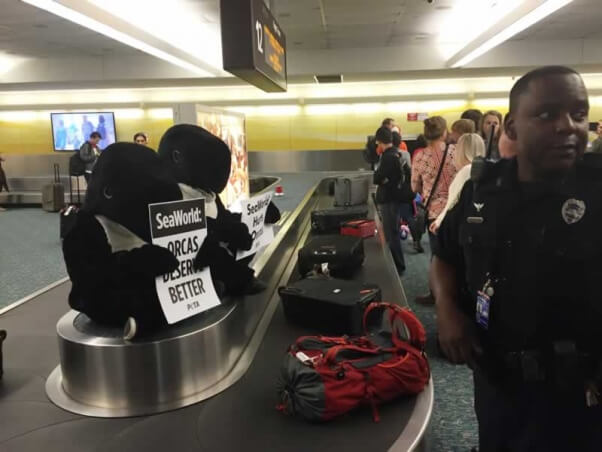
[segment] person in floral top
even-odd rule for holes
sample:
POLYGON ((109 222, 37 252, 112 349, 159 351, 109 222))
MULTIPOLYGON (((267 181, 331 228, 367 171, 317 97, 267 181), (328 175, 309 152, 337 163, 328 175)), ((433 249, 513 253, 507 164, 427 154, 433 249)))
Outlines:
MULTIPOLYGON (((457 171, 454 162, 454 146, 446 144, 447 132, 447 124, 445 119, 439 115, 424 120, 424 136, 427 141, 427 147, 415 157, 412 166, 412 190, 422 196, 424 205, 432 197, 428 207, 427 218, 427 229, 432 224, 443 210, 447 202, 449 187, 457 171), (433 193, 433 185, 445 154, 443 170, 433 193)), ((434 300, 431 294, 423 297, 417 297, 417 302, 425 304, 432 304, 434 300)), ((429 230, 429 241, 432 252, 436 245, 436 239, 433 233, 429 230)))

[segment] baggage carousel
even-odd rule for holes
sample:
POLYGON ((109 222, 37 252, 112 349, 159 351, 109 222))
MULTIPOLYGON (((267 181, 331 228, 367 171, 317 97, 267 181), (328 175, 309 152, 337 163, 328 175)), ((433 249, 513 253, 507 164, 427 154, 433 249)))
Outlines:
MULTIPOLYGON (((277 412, 276 381, 286 349, 299 336, 316 332, 286 323, 276 288, 297 278, 297 253, 310 235, 310 211, 332 206, 332 198, 328 192, 329 180, 325 179, 310 190, 294 211, 283 217, 275 240, 253 263, 256 273, 269 287, 264 293, 242 299, 225 300, 222 306, 174 326, 157 336, 125 344, 116 332, 96 329, 68 308, 69 280, 56 284, 0 314, 0 328, 8 330, 9 336, 4 345, 5 374, 0 383, 0 451, 95 452, 124 451, 341 451, 406 451, 427 449, 426 435, 433 406, 433 386, 432 381, 420 395, 402 398, 379 407, 381 422, 373 423, 371 409, 359 410, 329 423, 313 424, 277 412), (108 362, 102 353, 110 349, 119 354, 108 362), (66 340, 76 348, 75 353, 63 344, 66 340)), ((381 285, 383 300, 406 305, 405 295, 384 238, 374 204, 370 201, 370 209, 377 222, 378 236, 365 240, 365 263, 354 279, 381 285)))

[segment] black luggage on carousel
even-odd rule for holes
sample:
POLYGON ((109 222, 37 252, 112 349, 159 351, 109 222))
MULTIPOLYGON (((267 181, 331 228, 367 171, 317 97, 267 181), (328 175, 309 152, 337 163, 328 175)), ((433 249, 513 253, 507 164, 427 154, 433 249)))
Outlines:
POLYGON ((327 264, 329 274, 335 277, 352 277, 356 270, 360 268, 364 260, 364 252, 363 239, 358 237, 337 235, 326 235, 314 237, 304 247, 299 250, 298 257, 298 268, 301 276, 305 276, 317 266, 327 264))
POLYGON ((279 288, 279 294, 282 300, 284 312, 288 321, 295 324, 314 329, 320 334, 331 335, 361 335, 363 330, 362 326, 364 311, 368 304, 381 299, 381 291, 378 285, 338 279, 319 277, 312 277, 300 280, 288 286, 279 288))
POLYGON ((368 208, 366 204, 362 206, 344 208, 335 208, 322 210, 318 210, 311 212, 311 226, 312 232, 319 233, 338 233, 340 229, 341 224, 350 220, 363 219, 367 218, 368 214, 368 208))

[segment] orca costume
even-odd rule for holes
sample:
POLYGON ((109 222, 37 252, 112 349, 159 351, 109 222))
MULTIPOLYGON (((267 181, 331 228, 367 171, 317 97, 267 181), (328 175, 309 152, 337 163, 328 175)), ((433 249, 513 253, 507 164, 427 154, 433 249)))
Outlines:
POLYGON ((259 292, 264 288, 263 284, 254 278, 254 270, 248 267, 248 261, 236 261, 236 251, 250 249, 252 242, 247 226, 241 222, 241 216, 226 209, 218 195, 223 191, 226 186, 231 170, 231 153, 226 143, 203 128, 188 124, 179 124, 168 129, 161 139, 158 151, 161 158, 172 171, 181 188, 184 199, 203 196, 206 200, 207 212, 207 236, 195 260, 195 268, 200 269, 209 266, 213 280, 223 283, 225 294, 234 296, 259 292))
POLYGON ((151 244, 151 237, 148 204, 172 201, 183 199, 177 184, 154 151, 143 146, 132 143, 117 143, 108 147, 99 157, 89 184, 84 205, 78 213, 74 226, 65 237, 63 243, 63 252, 67 270, 72 282, 69 303, 72 308, 85 314, 98 324, 123 327, 131 318, 135 319, 135 329, 140 333, 149 333, 159 330, 167 324, 158 299, 155 286, 155 277, 174 271, 178 266, 178 259, 167 249, 151 244))

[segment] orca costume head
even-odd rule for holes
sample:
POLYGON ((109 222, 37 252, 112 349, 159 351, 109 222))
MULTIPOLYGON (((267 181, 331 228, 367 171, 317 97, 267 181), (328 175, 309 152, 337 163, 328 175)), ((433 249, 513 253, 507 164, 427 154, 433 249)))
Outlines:
POLYGON ((159 155, 166 165, 170 167, 178 182, 209 192, 218 194, 224 190, 229 179, 231 168, 231 152, 227 145, 219 138, 199 126, 188 124, 178 124, 168 129, 161 139, 158 150, 159 155))
POLYGON ((99 157, 95 166, 88 188, 84 206, 84 210, 93 215, 102 215, 122 225, 147 242, 151 242, 148 204, 167 202, 181 199, 181 192, 169 170, 154 151, 142 145, 121 142, 110 145, 99 157))

